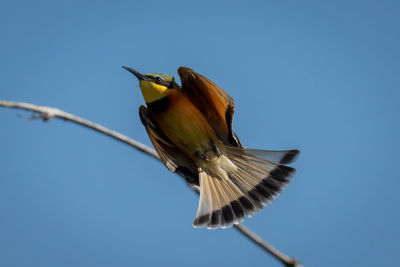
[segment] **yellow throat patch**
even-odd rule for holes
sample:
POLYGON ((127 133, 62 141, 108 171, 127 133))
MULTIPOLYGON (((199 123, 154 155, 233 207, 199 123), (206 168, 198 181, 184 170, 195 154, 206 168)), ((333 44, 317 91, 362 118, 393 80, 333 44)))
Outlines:
MULTIPOLYGON (((140 80, 140 87, 144 98, 146 103, 150 103, 158 100, 168 95, 168 89, 166 85, 160 84, 157 83, 152 81, 146 80, 140 80)), ((145 76, 157 78, 164 80, 164 82, 171 83, 174 88, 177 86, 174 82, 174 77, 163 74, 155 73, 150 73, 145 76)))
POLYGON ((150 103, 160 99, 166 96, 166 92, 168 89, 166 86, 160 85, 153 82, 146 81, 141 79, 140 84, 141 92, 142 92, 144 99, 146 103, 150 103))

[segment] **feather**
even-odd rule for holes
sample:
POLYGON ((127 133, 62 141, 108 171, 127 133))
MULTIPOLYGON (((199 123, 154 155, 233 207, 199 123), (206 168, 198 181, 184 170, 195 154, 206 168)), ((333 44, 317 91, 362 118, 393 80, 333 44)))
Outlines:
POLYGON ((186 67, 180 67, 178 71, 182 84, 181 90, 197 108, 203 115, 214 130, 218 137, 225 145, 229 145, 237 147, 241 147, 240 141, 232 129, 232 122, 235 108, 234 101, 225 91, 216 84, 204 76, 186 67))
POLYGON ((157 153, 162 161, 165 165, 170 171, 175 172, 183 176, 187 182, 191 184, 198 185, 198 172, 196 164, 185 154, 171 142, 159 128, 153 119, 148 114, 146 106, 141 105, 139 109, 139 114, 142 122, 157 153))
POLYGON ((294 150, 286 151, 271 151, 248 149, 225 146, 223 150, 225 154, 220 157, 214 164, 210 164, 200 172, 200 198, 198 211, 193 225, 196 227, 201 227, 205 226, 210 229, 220 228, 227 228, 242 222, 245 216, 250 217, 267 205, 274 199, 289 182, 289 179, 294 173, 296 169, 279 164, 286 155, 290 152, 293 160, 299 152, 294 150))
POLYGON ((284 150, 280 151, 272 150, 264 150, 250 149, 246 149, 246 153, 250 155, 270 161, 275 163, 284 164, 288 164, 294 162, 297 158, 300 152, 299 150, 284 150))

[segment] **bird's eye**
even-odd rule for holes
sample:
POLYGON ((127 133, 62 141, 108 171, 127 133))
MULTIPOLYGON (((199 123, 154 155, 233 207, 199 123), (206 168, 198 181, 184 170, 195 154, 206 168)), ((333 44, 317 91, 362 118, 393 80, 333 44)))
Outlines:
POLYGON ((153 78, 155 83, 161 84, 165 82, 166 82, 164 78, 159 76, 156 76, 153 78))

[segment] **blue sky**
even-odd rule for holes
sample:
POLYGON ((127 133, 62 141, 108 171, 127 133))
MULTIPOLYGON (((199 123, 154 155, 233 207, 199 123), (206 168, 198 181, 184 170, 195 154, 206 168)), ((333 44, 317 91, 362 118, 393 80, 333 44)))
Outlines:
MULTIPOLYGON (((64 1, 2 1, 0 11, 0 98, 56 107, 102 124, 149 145, 149 141, 138 117, 138 108, 143 102, 136 79, 119 66, 128 65, 142 72, 159 72, 177 76, 176 69, 181 65, 190 67, 210 78, 227 91, 236 100, 235 130, 246 147, 268 149, 299 149, 303 152, 294 166, 298 171, 291 184, 276 201, 244 224, 282 251, 301 260, 307 266, 389 266, 398 261, 400 231, 398 158, 400 129, 399 120, 400 50, 399 1, 306 1, 151 1, 64 1)), ((210 266, 281 266, 277 261, 249 242, 233 229, 211 231, 192 228, 198 200, 179 177, 168 172, 163 165, 125 145, 99 134, 63 121, 55 120, 48 123, 20 119, 29 116, 28 112, 0 109, 1 130, 0 135, 0 265, 5 266, 210 266)))

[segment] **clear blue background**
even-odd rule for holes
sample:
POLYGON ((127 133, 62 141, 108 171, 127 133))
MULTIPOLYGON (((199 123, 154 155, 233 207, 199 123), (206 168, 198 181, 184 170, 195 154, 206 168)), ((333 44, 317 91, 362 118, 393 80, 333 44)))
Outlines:
MULTIPOLYGON (((244 224, 280 250, 301 260, 305 266, 390 266, 398 263, 400 181, 398 171, 399 145, 400 26, 399 19, 400 5, 398 1, 127 1, 40 1, 1 1, 0 8, 0 98, 57 107, 110 127, 146 144, 151 145, 138 117, 138 106, 143 103, 137 80, 119 66, 127 65, 144 72, 159 72, 174 75, 180 65, 188 66, 205 75, 229 92, 236 101, 235 129, 244 144, 251 148, 280 149, 300 148, 303 152, 295 166, 298 171, 291 184, 275 202, 244 224)), ((197 198, 177 175, 169 173, 163 165, 127 146, 102 135, 63 121, 25 121, 17 116, 29 117, 31 113, 0 108, 0 266, 219 266, 282 266, 278 262, 247 240, 234 229, 210 231, 191 227, 197 207, 197 198)))

